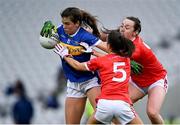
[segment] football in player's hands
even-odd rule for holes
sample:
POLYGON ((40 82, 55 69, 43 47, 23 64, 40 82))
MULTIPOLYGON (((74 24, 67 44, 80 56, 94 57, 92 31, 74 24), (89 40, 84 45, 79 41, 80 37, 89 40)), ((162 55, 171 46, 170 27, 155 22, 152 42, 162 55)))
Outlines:
POLYGON ((49 37, 51 38, 47 37, 40 36, 39 38, 40 42, 40 44, 43 48, 48 49, 53 49, 57 43, 59 43, 57 39, 54 37, 49 37))

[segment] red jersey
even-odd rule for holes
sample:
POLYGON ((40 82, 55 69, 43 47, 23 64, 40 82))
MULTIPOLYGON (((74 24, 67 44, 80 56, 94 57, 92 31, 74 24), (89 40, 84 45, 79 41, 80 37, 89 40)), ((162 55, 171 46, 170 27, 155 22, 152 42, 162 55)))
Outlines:
POLYGON ((147 87, 157 81, 165 77, 167 73, 165 69, 164 69, 162 65, 158 60, 153 52, 148 45, 145 44, 141 38, 138 35, 134 41, 133 39, 133 44, 134 42, 136 49, 135 47, 135 52, 133 54, 131 58, 142 65, 143 65, 143 67, 142 74, 138 75, 132 74, 131 77, 134 83, 135 82, 138 86, 143 87, 147 87))
POLYGON ((109 54, 102 57, 94 58, 87 62, 86 65, 87 69, 91 71, 99 70, 98 71, 101 81, 101 95, 97 98, 100 99, 119 100, 122 100, 130 104, 132 104, 128 93, 128 84, 130 76, 130 60, 129 58, 125 58, 115 54, 109 54))

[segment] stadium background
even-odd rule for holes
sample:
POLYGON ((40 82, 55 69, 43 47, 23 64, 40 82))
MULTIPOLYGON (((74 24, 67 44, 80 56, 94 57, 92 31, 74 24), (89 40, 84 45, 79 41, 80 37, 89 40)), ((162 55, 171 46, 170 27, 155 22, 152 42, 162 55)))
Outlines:
MULTIPOLYGON (((11 98, 4 96, 4 90, 7 85, 14 82, 18 78, 23 80, 27 88, 29 96, 32 98, 35 108, 35 115, 33 119, 33 123, 64 123, 64 104, 65 91, 58 97, 58 101, 63 102, 60 108, 56 110, 49 109, 45 111, 37 98, 40 93, 50 93, 56 86, 56 76, 61 64, 57 55, 54 54, 52 50, 47 50, 42 48, 39 43, 39 33, 44 21, 48 20, 52 20, 54 24, 59 25, 61 20, 60 16, 60 12, 67 7, 72 6, 79 7, 88 11, 97 17, 102 24, 99 24, 99 28, 103 25, 109 28, 116 28, 124 17, 129 16, 137 16, 142 22, 142 31, 141 35, 147 43, 154 51, 157 56, 168 71, 169 85, 169 91, 162 109, 162 115, 167 119, 174 117, 180 118, 180 103, 179 99, 180 91, 178 91, 180 88, 179 80, 180 81, 180 36, 180 0, 100 0, 26 0, 0 0, 0 124, 7 123, 12 123, 12 120, 9 114, 9 107, 11 103, 11 98)), ((145 123, 150 123, 145 113, 146 97, 144 99, 135 104, 135 108, 142 118, 145 123)))

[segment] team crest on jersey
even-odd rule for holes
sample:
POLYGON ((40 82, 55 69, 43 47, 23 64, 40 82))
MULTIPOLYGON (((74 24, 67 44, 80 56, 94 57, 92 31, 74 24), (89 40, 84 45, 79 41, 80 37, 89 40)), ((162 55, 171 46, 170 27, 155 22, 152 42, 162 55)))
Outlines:
POLYGON ((71 41, 68 37, 67 42, 67 44, 70 44, 70 40, 71 41))

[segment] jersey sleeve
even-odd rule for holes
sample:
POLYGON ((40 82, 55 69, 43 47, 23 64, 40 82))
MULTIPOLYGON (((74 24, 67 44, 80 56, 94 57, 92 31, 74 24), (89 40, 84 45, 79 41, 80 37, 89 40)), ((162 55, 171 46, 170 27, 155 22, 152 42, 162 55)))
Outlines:
POLYGON ((89 71, 93 71, 98 70, 100 64, 98 60, 100 60, 98 58, 94 58, 85 63, 86 69, 89 71))

